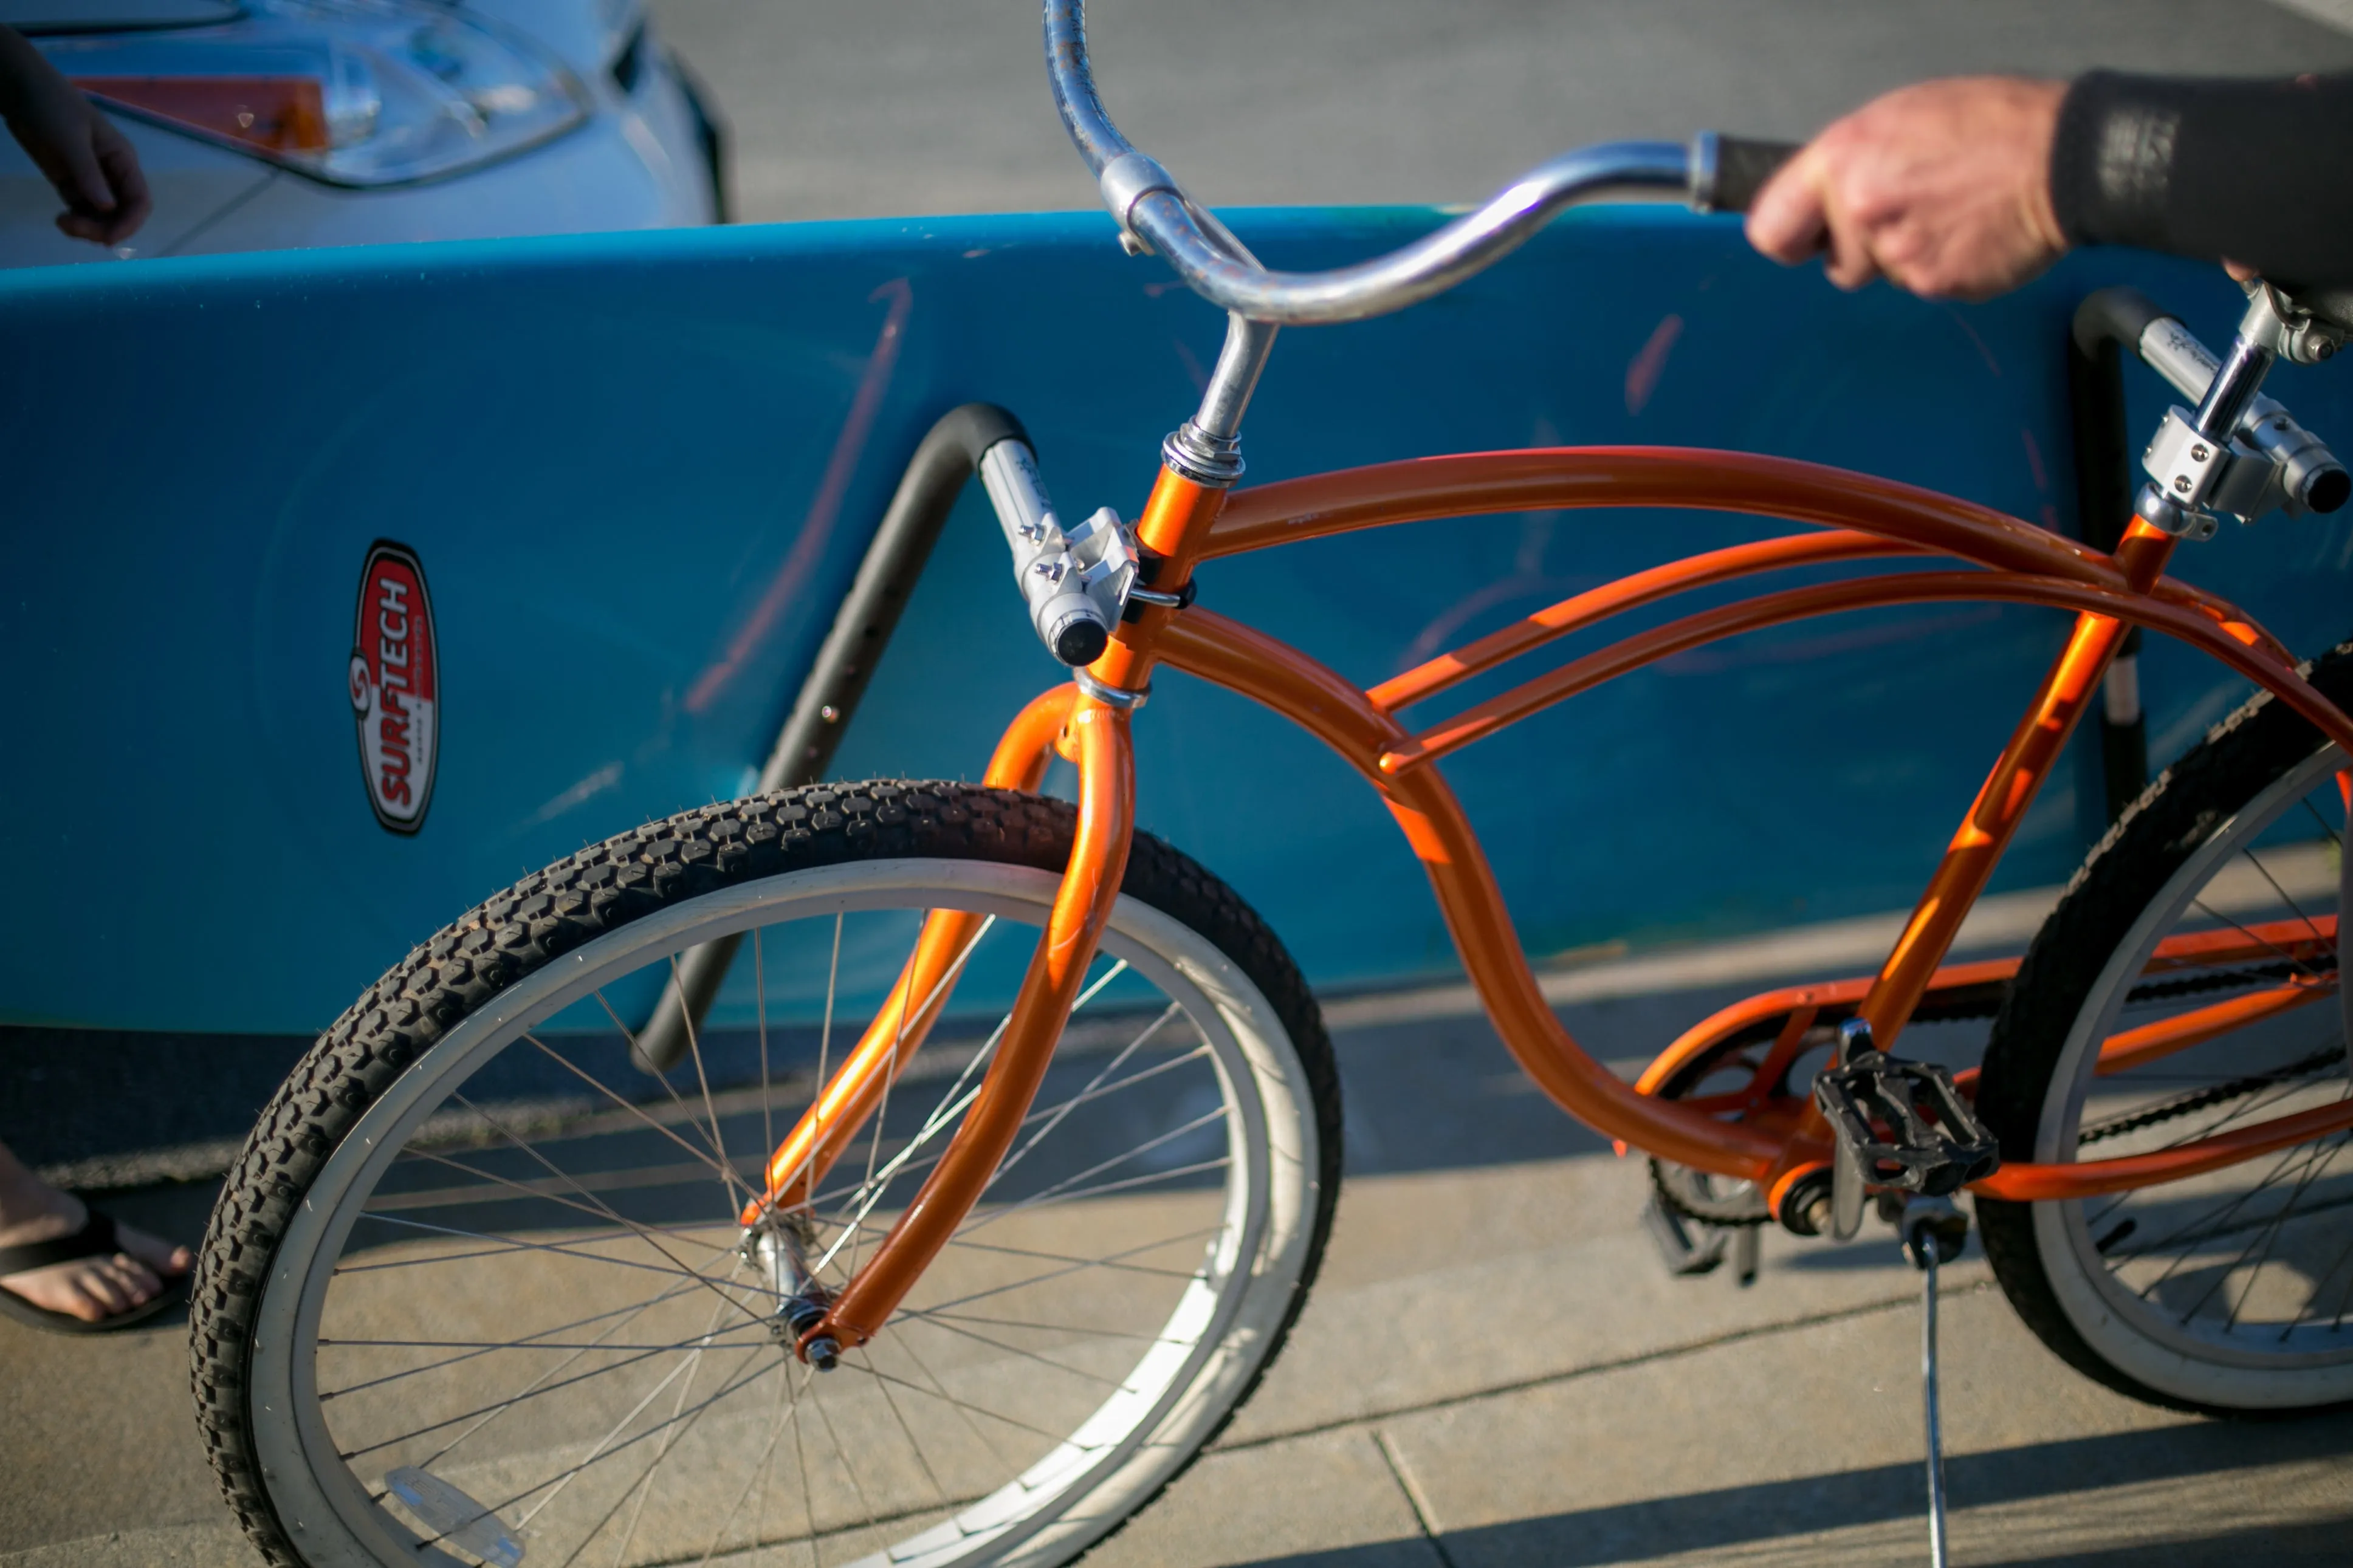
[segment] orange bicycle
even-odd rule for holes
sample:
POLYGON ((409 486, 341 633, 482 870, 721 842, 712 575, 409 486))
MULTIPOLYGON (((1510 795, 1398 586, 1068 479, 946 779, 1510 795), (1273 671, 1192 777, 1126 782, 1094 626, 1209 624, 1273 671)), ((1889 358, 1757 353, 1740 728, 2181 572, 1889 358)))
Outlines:
MULTIPOLYGON (((638 828, 524 879, 411 952, 324 1035, 268 1110, 223 1191, 195 1285, 195 1386, 212 1458, 248 1531, 275 1563, 674 1562, 762 1550, 897 1564, 1057 1563, 1084 1552, 1155 1496, 1229 1420, 1275 1357, 1317 1270, 1341 1175, 1338 1074, 1314 999, 1272 931, 1203 867, 1134 827, 1131 728, 1162 665, 1248 696, 1321 738, 1380 794, 1423 867, 1488 1016, 1530 1077, 1570 1115, 1651 1157, 1667 1224, 1852 1236, 1875 1205, 1929 1277, 1959 1246, 1965 1187, 2002 1289, 2050 1348, 2091 1376, 2144 1399, 2212 1413, 2282 1412, 2353 1402, 2352 1103, 2336 956, 2353 645, 2305 667, 2239 609, 2163 574, 2177 541, 2211 532, 2216 516, 2341 505, 2346 472, 2258 386, 2276 356, 2312 363, 2342 342, 2343 324, 2263 284, 2219 364, 2168 318, 2114 297, 2088 317, 2186 390, 2149 446, 2138 513, 2112 553, 1955 499, 1799 461, 1683 448, 1566 448, 1425 458, 1237 490, 1240 419, 1278 329, 1400 310, 1488 266, 1566 205, 1631 187, 1736 210, 1788 150, 1718 138, 1590 148, 1542 165, 1485 206, 1392 255, 1326 274, 1271 274, 1106 120, 1089 78, 1079 0, 1049 0, 1046 43, 1058 100, 1131 249, 1158 254, 1230 321, 1203 405, 1168 440, 1143 516, 1062 521, 1009 415, 969 405, 934 429, 881 528, 886 539, 935 531, 965 478, 981 476, 1039 636, 1074 672, 1008 728, 982 782, 780 786, 822 754, 818 725, 846 711, 813 682, 758 795, 638 828), (1878 973, 1755 996, 1690 1028, 1629 1085, 1581 1051, 1546 1004, 1440 760, 1542 709, 1686 648, 1812 616, 1956 599, 2051 605, 2075 626, 1878 973), (1805 530, 1676 562, 1572 597, 1365 690, 1300 652, 1194 602, 1196 571, 1220 557, 1353 530, 1483 512, 1640 505, 1780 517, 1805 530), (1947 964, 1954 936, 2133 627, 2205 650, 2260 689, 2125 814, 2022 959, 1947 964), (1403 716, 1507 661, 1682 592, 1798 567, 1900 565, 1778 590, 1659 624, 1432 721, 1403 716), (1982 1067, 1957 1075, 1894 1054, 1908 1021, 1992 997, 2000 1008, 1982 1067), (757 1084, 713 1083, 710 1058, 755 1051, 757 1084), (1057 756, 1076 764, 1076 805, 1036 794, 1057 756)), ((1469 1342, 1485 1330, 1469 1304, 1431 1332, 1469 1342)), ((846 613, 828 658, 875 628, 846 613)), ((1930 1384, 1931 1519, 1943 1552, 1930 1384)))

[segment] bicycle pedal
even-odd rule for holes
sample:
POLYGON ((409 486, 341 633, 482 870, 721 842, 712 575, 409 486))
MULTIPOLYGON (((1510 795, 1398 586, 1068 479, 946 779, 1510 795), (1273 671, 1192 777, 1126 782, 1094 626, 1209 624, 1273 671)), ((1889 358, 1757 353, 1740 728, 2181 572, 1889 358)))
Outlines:
POLYGON ((1867 1048, 1817 1075, 1813 1089, 1815 1101, 1865 1184, 1935 1197, 1943 1197, 1992 1173, 2000 1163, 1999 1147, 1957 1089, 1949 1070, 1934 1064, 1895 1058, 1867 1048))
POLYGON ((1725 1259, 1728 1238, 1722 1228, 1706 1226, 1673 1212, 1654 1191, 1647 1200, 1642 1214, 1642 1226, 1656 1246, 1670 1274, 1679 1277, 1696 1277, 1713 1272, 1725 1259))
POLYGON ((1731 1252, 1737 1284, 1744 1289, 1755 1285, 1760 1268, 1762 1225, 1740 1226, 1733 1237, 1731 1252))

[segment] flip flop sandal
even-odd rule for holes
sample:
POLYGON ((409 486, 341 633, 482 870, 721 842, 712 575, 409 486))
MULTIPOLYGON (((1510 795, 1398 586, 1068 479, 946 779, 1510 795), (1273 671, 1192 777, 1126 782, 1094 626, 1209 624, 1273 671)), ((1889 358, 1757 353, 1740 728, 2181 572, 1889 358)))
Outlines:
MULTIPOLYGON (((0 1248, 0 1278, 89 1258, 111 1256, 121 1251, 112 1217, 91 1206, 85 1224, 77 1233, 49 1240, 0 1248)), ((0 1312, 34 1327, 58 1333, 102 1333, 124 1329, 147 1320, 178 1301, 180 1276, 164 1279, 164 1288, 157 1296, 136 1307, 96 1321, 42 1308, 0 1287, 0 1312)))

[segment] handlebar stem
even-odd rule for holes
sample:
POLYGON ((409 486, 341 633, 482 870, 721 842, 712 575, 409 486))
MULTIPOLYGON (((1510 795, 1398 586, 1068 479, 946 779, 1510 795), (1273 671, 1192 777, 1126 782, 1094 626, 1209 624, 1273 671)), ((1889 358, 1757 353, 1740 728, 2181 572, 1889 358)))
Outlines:
POLYGON ((2242 329, 2234 338, 2225 359, 2209 384, 2192 419, 2197 430, 2211 439, 2227 444, 2254 400, 2276 357, 2273 350, 2242 329))
POLYGON ((1059 521, 1026 441, 1010 436, 991 445, 979 459, 978 471, 1011 553, 1016 582, 1029 609, 1033 626, 1043 645, 1064 665, 1081 668, 1100 657, 1118 622, 1135 572, 1135 553, 1117 517, 1106 508, 1067 531, 1059 521))

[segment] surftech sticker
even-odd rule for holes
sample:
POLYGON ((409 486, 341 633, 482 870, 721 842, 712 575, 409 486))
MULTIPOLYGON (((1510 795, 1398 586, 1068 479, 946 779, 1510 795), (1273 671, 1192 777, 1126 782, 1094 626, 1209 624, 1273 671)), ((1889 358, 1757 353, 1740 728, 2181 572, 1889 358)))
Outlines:
POLYGON ((438 761, 438 646, 424 574, 417 554, 406 546, 382 540, 371 545, 361 576, 348 686, 356 725, 361 769, 375 818, 389 832, 408 836, 419 830, 430 801, 438 761))

